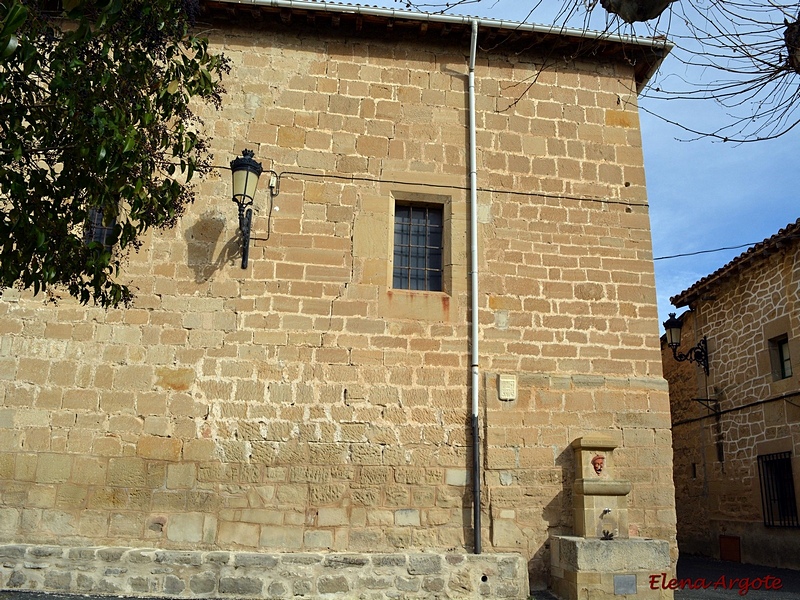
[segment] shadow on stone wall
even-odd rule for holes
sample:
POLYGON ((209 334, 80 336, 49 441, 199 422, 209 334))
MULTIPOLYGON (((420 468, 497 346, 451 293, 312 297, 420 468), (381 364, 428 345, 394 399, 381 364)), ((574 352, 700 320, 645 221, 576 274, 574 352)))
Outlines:
POLYGON ((194 273, 195 283, 205 283, 222 267, 230 263, 241 254, 241 235, 238 228, 234 237, 228 240, 221 249, 218 256, 214 259, 215 252, 226 225, 226 218, 224 214, 216 211, 209 211, 200 216, 196 223, 186 230, 188 265, 194 273))
POLYGON ((561 485, 562 489, 542 508, 542 516, 547 525, 547 536, 545 540, 528 560, 528 568, 531 590, 542 590, 551 586, 551 536, 568 535, 573 534, 573 518, 572 491, 575 474, 574 454, 571 448, 567 447, 556 457, 555 464, 556 468, 560 469, 561 485))

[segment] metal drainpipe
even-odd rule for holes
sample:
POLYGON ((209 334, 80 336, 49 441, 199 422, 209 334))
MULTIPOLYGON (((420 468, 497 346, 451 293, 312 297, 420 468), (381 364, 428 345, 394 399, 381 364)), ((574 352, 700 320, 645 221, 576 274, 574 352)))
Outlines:
POLYGON ((472 407, 471 419, 473 446, 473 496, 474 554, 481 554, 481 470, 479 425, 478 421, 479 407, 479 373, 478 262, 477 161, 475 87, 475 66, 479 21, 472 19, 472 32, 469 65, 469 148, 470 178, 470 254, 471 264, 470 268, 471 282, 470 286, 471 306, 471 392, 472 407))

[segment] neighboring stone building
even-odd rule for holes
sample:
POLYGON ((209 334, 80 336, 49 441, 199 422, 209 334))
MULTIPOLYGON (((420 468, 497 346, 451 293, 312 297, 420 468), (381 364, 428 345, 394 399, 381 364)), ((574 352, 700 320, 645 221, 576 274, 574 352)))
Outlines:
POLYGON ((204 114, 219 165, 248 149, 277 175, 272 199, 267 172, 259 184, 248 268, 241 270, 229 172, 222 168, 200 185, 198 199, 175 229, 151 236, 126 271, 138 293, 131 308, 105 311, 63 299, 56 305, 6 289, 0 304, 0 535, 0 586, 119 593, 292 596, 332 593, 373 598, 399 588, 407 597, 460 596, 524 597, 528 588, 548 585, 550 536, 573 532, 574 440, 591 433, 613 439, 616 476, 629 481, 628 533, 668 541, 676 559, 669 400, 661 370, 649 220, 636 96, 664 54, 663 44, 559 33, 534 26, 480 21, 476 70, 478 279, 477 316, 470 309, 468 77, 472 20, 350 6, 262 1, 253 3, 204 2, 212 43, 233 61, 221 112, 204 114), (473 558, 470 323, 479 319, 479 399, 482 556, 473 558), (409 242, 405 235, 412 224, 429 242, 409 242), (419 258, 427 275, 400 264, 419 258))
POLYGON ((800 306, 798 302, 800 274, 800 220, 757 245, 672 299, 674 306, 691 308, 683 314, 682 352, 706 336, 710 355, 709 376, 690 362, 677 363, 662 340, 664 371, 669 383, 672 411, 679 548, 684 552, 774 566, 800 568, 800 364, 800 306))

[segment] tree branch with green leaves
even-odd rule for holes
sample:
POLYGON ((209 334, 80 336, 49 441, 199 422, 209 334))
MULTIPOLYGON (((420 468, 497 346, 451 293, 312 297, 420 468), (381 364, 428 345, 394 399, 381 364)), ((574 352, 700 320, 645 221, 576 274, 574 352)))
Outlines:
POLYGON ((193 179, 211 169, 211 157, 200 120, 192 108, 199 102, 219 107, 223 90, 220 78, 229 70, 226 59, 209 51, 208 41, 192 32, 199 9, 197 0, 35 0, 0 0, 0 289, 14 287, 52 295, 63 290, 80 301, 108 307, 129 304, 133 291, 118 280, 127 253, 140 247, 143 235, 151 229, 172 227, 193 198, 193 179), (112 233, 103 241, 91 241, 91 216, 100 214, 112 233))

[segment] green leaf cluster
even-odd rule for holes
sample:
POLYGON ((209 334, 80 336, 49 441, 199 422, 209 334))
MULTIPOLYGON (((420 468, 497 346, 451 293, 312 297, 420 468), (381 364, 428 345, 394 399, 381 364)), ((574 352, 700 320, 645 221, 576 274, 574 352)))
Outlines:
POLYGON ((219 107, 223 90, 220 79, 229 70, 226 59, 209 51, 208 40, 193 34, 194 21, 200 9, 196 0, 51 0, 0 0, 0 289, 14 286, 48 294, 63 289, 83 303, 93 302, 106 307, 129 303, 133 292, 117 280, 126 254, 138 248, 147 229, 171 227, 193 199, 192 179, 210 169, 210 155, 200 120, 191 108, 201 102, 219 107), (114 226, 108 243, 86 242, 86 224, 92 210, 101 210, 106 224, 114 226))

